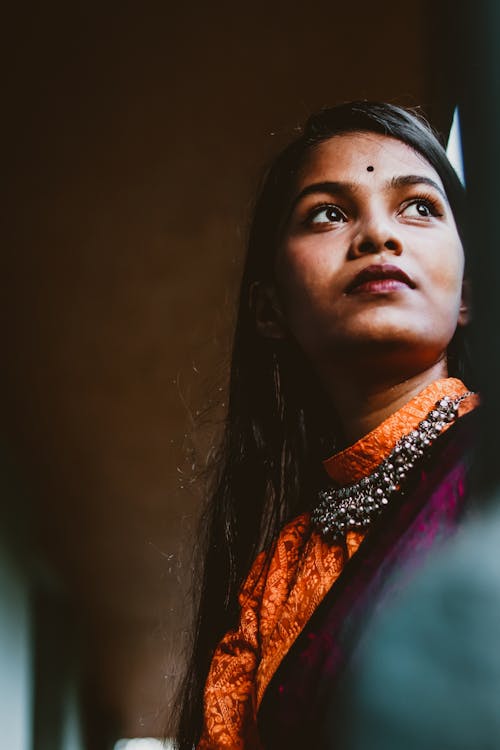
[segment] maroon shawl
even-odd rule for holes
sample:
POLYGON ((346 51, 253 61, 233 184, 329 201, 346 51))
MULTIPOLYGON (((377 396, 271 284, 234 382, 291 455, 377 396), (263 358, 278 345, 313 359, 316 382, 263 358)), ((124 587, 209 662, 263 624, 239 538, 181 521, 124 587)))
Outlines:
POLYGON ((468 494, 471 459, 477 436, 477 416, 474 412, 463 417, 435 442, 430 455, 415 473, 405 491, 367 536, 282 662, 266 691, 258 716, 259 730, 265 750, 284 748, 288 750, 320 748, 326 709, 336 692, 341 693, 343 674, 350 657, 358 644, 369 618, 404 586, 430 550, 452 534, 463 512, 468 494))

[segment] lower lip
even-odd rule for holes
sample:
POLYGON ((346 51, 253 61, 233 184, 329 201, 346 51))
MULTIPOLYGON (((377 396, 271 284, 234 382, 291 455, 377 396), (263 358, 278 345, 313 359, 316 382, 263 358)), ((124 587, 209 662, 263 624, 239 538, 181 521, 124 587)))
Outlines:
POLYGON ((365 282, 353 288, 350 293, 353 294, 367 293, 372 294, 380 294, 394 292, 403 289, 408 289, 409 287, 405 282, 395 279, 385 278, 387 279, 378 279, 365 282))

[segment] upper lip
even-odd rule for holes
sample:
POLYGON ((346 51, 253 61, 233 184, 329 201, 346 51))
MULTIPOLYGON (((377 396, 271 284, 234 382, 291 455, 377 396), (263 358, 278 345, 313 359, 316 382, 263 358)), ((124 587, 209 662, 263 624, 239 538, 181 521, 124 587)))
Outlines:
POLYGON ((416 286, 412 279, 400 268, 391 264, 377 264, 368 266, 358 273, 345 289, 346 293, 350 293, 358 286, 366 282, 383 279, 393 279, 401 281, 413 289, 416 286))

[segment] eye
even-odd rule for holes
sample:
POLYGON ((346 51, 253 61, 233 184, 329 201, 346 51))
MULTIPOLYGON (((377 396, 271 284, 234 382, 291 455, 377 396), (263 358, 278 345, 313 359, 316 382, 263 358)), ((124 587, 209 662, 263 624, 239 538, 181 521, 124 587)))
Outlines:
POLYGON ((344 212, 337 206, 333 204, 326 204, 316 207, 310 212, 306 220, 306 224, 321 225, 332 223, 339 223, 346 222, 347 218, 344 212))
POLYGON ((411 218, 424 219, 443 215, 439 211, 438 207, 434 201, 427 198, 416 198, 405 205, 401 211, 401 215, 411 218))

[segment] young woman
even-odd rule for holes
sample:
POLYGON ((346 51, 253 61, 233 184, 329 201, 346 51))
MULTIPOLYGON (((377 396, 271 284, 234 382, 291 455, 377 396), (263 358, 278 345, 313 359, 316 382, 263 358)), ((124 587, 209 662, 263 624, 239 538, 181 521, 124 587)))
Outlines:
POLYGON ((468 458, 474 438, 476 396, 471 393, 464 334, 469 315, 463 234, 463 189, 438 140, 425 123, 409 112, 388 104, 356 102, 326 110, 309 119, 302 135, 279 155, 266 178, 255 209, 241 289, 232 360, 228 414, 206 523, 208 537, 194 653, 186 682, 178 742, 181 748, 235 748, 318 747, 326 708, 341 685, 342 671, 369 615, 394 592, 390 574, 396 570, 411 570, 432 546, 452 532, 466 500, 468 458))

